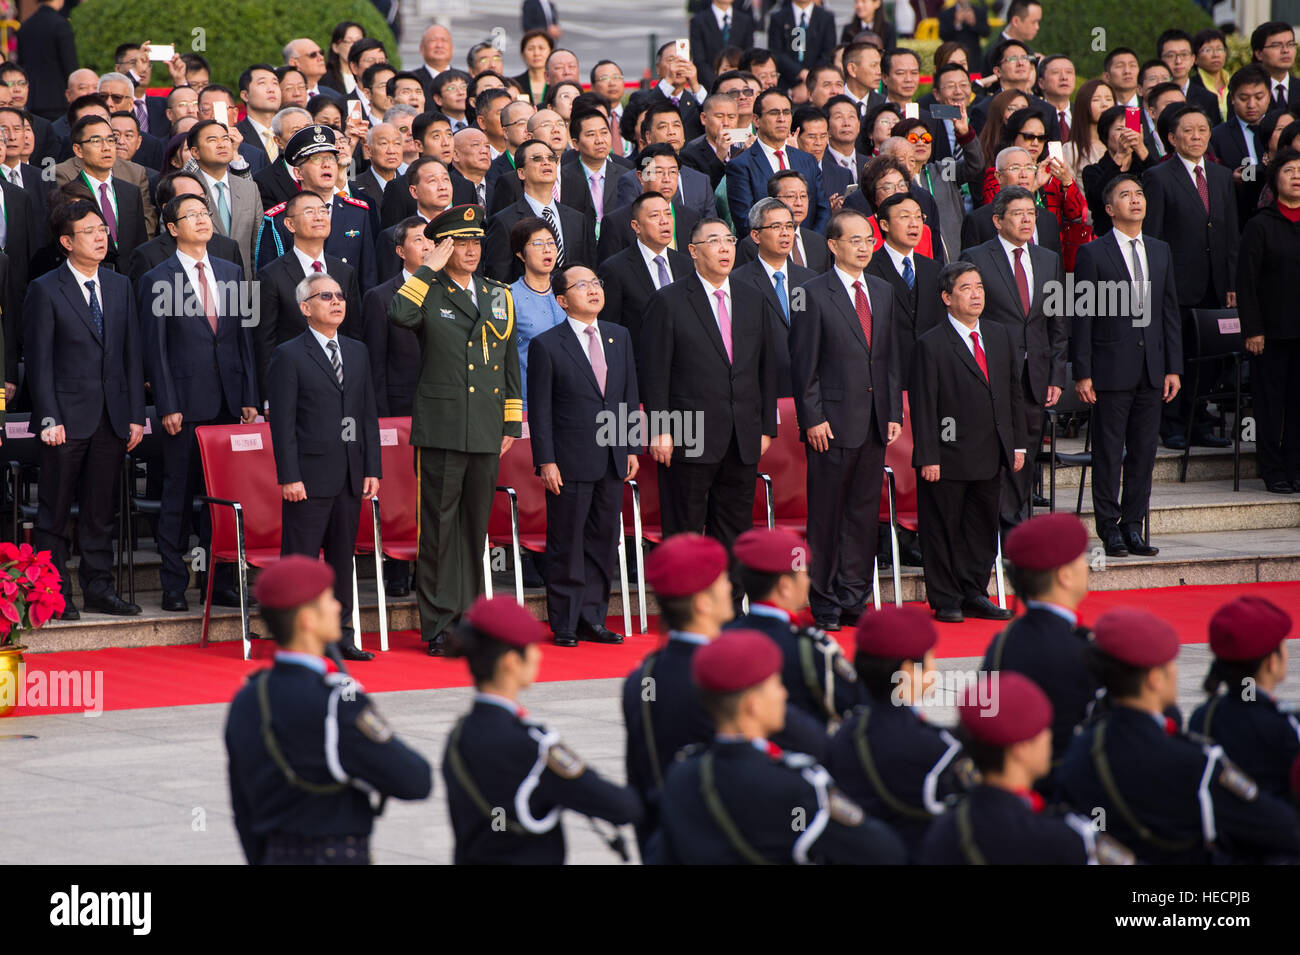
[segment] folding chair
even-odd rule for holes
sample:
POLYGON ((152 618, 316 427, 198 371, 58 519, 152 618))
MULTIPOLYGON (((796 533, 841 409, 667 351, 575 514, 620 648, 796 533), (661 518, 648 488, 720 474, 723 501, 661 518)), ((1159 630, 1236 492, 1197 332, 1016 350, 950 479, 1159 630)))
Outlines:
MULTIPOLYGON (((1048 465, 1049 476, 1049 513, 1056 513, 1056 475, 1058 470, 1064 468, 1081 468, 1075 514, 1081 513, 1087 471, 1092 467, 1091 435, 1091 418, 1092 406, 1086 404, 1078 398, 1072 385, 1066 385, 1056 405, 1045 410, 1049 440, 1048 450, 1044 451, 1040 445, 1036 452, 1035 463, 1048 465), (1080 430, 1085 436, 1082 452, 1067 452, 1059 450, 1057 446, 1061 419, 1071 414, 1081 414, 1084 418, 1080 430)), ((1067 383, 1073 380, 1067 365, 1067 383)), ((1031 495, 1029 514, 1033 517, 1033 504, 1031 495)))
POLYGON ((630 498, 625 494, 622 519, 624 524, 631 519, 636 550, 635 554, 638 586, 639 633, 644 634, 647 630, 646 582, 644 574, 645 542, 660 543, 663 539, 658 486, 657 464, 649 453, 638 455, 638 478, 625 483, 630 493, 630 498))
MULTIPOLYGON (((1193 399, 1205 398, 1219 403, 1229 398, 1233 399, 1233 455, 1234 493, 1240 489, 1241 401, 1241 364, 1245 351, 1239 316, 1236 309, 1195 309, 1191 311, 1192 342, 1184 344, 1184 365, 1190 369, 1190 395, 1193 399), (1232 391, 1213 391, 1214 382, 1210 382, 1210 392, 1200 392, 1200 368, 1203 363, 1217 360, 1231 357, 1234 383, 1232 391)), ((1180 463, 1180 483, 1186 482, 1190 459, 1193 415, 1189 413, 1185 431, 1186 443, 1180 463)))

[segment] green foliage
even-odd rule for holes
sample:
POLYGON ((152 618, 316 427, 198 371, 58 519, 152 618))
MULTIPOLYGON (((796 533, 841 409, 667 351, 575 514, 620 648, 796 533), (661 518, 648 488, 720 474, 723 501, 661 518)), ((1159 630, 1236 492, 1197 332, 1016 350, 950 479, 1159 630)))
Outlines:
POLYGON ((921 62, 920 74, 924 76, 933 74, 933 54, 940 44, 939 40, 920 40, 912 38, 900 38, 898 42, 899 47, 913 50, 918 56, 921 62))
MULTIPOLYGON (((345 0, 117 0, 96 0, 78 5, 70 15, 77 42, 79 62, 101 74, 113 70, 115 47, 124 42, 174 43, 177 53, 196 52, 204 56, 212 66, 211 81, 235 89, 240 72, 253 63, 264 62, 277 66, 283 63, 282 48, 288 40, 305 35, 314 38, 328 55, 329 35, 337 22, 350 19, 363 25, 367 35, 383 41, 390 63, 399 64, 398 50, 392 32, 371 3, 345 0)), ((151 85, 171 86, 165 64, 155 62, 151 85)))
POLYGON ((1178 27, 1191 34, 1213 25, 1210 17, 1192 0, 1080 0, 1074 3, 1045 5, 1042 26, 1032 45, 1038 54, 1063 53, 1071 56, 1080 78, 1100 77, 1106 52, 1118 47, 1127 47, 1136 51, 1140 63, 1153 57, 1155 40, 1163 30, 1178 27))

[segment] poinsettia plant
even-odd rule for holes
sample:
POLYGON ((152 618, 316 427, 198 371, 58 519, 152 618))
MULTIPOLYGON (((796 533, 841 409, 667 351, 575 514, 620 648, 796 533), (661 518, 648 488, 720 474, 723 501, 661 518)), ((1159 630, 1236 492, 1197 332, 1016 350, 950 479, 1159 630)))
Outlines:
POLYGON ((61 577, 53 565, 49 551, 35 551, 27 542, 20 545, 4 541, 0 546, 0 646, 15 643, 22 632, 40 628, 57 613, 62 613, 65 608, 65 600, 61 592, 61 577))

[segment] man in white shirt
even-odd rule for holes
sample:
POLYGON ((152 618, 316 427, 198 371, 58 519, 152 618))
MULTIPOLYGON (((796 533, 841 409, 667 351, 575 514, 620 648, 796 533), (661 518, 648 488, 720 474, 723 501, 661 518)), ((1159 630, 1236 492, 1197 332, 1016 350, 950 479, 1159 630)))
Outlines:
POLYGON ((1109 52, 1104 61, 1104 71, 1102 77, 1113 89, 1116 105, 1128 107, 1140 107, 1138 74, 1140 69, 1138 57, 1132 50, 1125 47, 1116 47, 1109 52))
POLYGON ((219 233, 233 238, 239 245, 244 262, 251 262, 254 237, 264 211, 258 188, 247 178, 230 176, 229 165, 235 154, 234 144, 226 127, 214 120, 200 121, 188 133, 188 143, 203 179, 213 217, 212 224, 219 233))

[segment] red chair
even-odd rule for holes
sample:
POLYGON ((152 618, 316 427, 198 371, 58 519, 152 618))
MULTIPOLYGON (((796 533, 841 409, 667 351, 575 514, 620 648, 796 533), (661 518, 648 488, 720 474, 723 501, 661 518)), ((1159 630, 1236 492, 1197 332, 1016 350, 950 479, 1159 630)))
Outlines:
POLYGON ((759 479, 764 485, 764 499, 761 504, 757 495, 755 501, 755 519, 758 524, 806 535, 807 515, 806 485, 807 475, 807 462, 804 443, 800 439, 793 397, 778 400, 778 433, 759 462, 759 479))
POLYGON ((209 628, 215 565, 219 562, 237 563, 244 659, 249 660, 251 652, 248 599, 248 567, 264 567, 279 559, 281 547, 281 492, 278 486, 269 423, 256 423, 248 425, 203 426, 195 429, 206 487, 209 494, 199 498, 209 505, 212 528, 211 551, 208 561, 207 586, 200 645, 206 646, 209 628))

